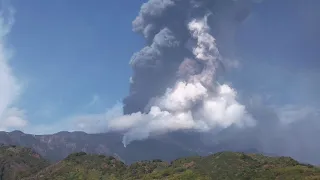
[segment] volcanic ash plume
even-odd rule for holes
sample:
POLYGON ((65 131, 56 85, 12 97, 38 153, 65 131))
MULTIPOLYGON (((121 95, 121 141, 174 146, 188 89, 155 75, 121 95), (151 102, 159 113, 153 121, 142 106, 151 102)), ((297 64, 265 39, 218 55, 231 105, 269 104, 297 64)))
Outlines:
MULTIPOLYGON (((207 22, 210 27, 210 34, 214 34, 219 46, 219 50, 225 56, 232 56, 233 47, 232 43, 236 28, 250 13, 252 2, 251 0, 150 0, 143 4, 139 14, 133 22, 133 30, 145 37, 147 45, 138 52, 134 54, 130 62, 134 73, 130 79, 130 93, 124 100, 124 114, 129 114, 138 112, 142 112, 146 113, 150 111, 149 104, 152 98, 163 95, 168 88, 172 88, 179 79, 187 80, 189 75, 197 74, 203 70, 203 64, 196 60, 190 48, 196 46, 189 41, 196 32, 189 33, 188 23, 195 19, 199 20, 209 13, 212 13, 208 17, 207 22)), ((238 63, 227 62, 226 57, 223 66, 233 65, 238 63)), ((199 39, 199 43, 205 43, 204 39, 199 39)))
MULTIPOLYGON (((135 55, 132 60, 134 71, 131 87, 131 95, 139 92, 139 83, 146 85, 144 91, 146 97, 143 101, 148 101, 143 111, 140 110, 114 119, 109 122, 109 128, 113 130, 125 131, 123 142, 125 146, 135 140, 141 140, 153 135, 157 135, 169 132, 181 130, 192 130, 203 132, 222 129, 232 126, 238 127, 251 126, 255 124, 254 119, 247 112, 244 106, 237 102, 236 98, 237 94, 235 90, 226 84, 221 85, 217 83, 216 78, 219 67, 223 63, 223 59, 217 47, 216 40, 212 34, 213 30, 209 25, 210 18, 214 23, 218 15, 204 8, 216 5, 227 1, 216 1, 216 4, 211 1, 188 1, 152 0, 143 5, 140 15, 134 22, 136 26, 136 30, 140 30, 150 43, 150 46, 148 46, 135 55), (168 13, 170 14, 170 7, 174 7, 178 10, 182 11, 188 7, 192 7, 190 11, 183 16, 185 21, 181 21, 179 16, 177 23, 185 22, 180 28, 174 25, 175 20, 167 21, 159 20, 168 13), (152 92, 152 87, 155 83, 157 87, 165 88, 164 95, 157 96, 161 90, 156 93, 152 92), (170 81, 163 84, 165 77, 159 75, 163 75, 175 81, 170 89, 170 81), (157 34, 156 31, 158 27, 163 27, 157 34), (177 29, 181 29, 181 33, 177 34, 177 29), (155 74, 161 77, 157 78, 153 77, 155 74), (154 33, 154 39, 150 38, 154 33), (148 73, 152 68, 152 73, 148 73), (152 12, 150 9, 155 8, 152 12), (182 27, 185 27, 185 32, 182 27), (151 82, 147 85, 146 82, 151 82)), ((140 106, 144 103, 137 103, 136 106, 140 106)), ((236 3, 233 0, 228 3, 236 3)))

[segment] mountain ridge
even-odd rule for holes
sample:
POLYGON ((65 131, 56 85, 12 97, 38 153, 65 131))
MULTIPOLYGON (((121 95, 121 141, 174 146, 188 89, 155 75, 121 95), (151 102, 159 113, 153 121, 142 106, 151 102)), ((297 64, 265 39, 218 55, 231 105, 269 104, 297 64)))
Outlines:
POLYGON ((0 134, 0 144, 7 145, 14 145, 26 147, 32 149, 51 161, 54 162, 61 160, 69 155, 69 154, 82 151, 88 153, 111 155, 117 157, 127 163, 132 163, 140 160, 157 159, 163 159, 169 161, 179 157, 180 156, 196 155, 198 153, 174 142, 170 142, 164 139, 150 139, 143 141, 134 142, 125 148, 122 143, 122 134, 116 133, 110 133, 90 134, 80 131, 72 132, 62 131, 54 134, 40 135, 27 134, 20 131, 4 132, 3 130, 0 134))
POLYGON ((200 134, 189 132, 176 132, 160 136, 152 137, 146 140, 133 142, 126 147, 123 146, 122 141, 123 134, 117 133, 106 133, 90 134, 79 131, 72 132, 62 131, 54 134, 40 135, 26 134, 21 131, 3 132, 0 132, 0 144, 9 145, 14 145, 31 148, 45 158, 52 162, 56 162, 65 158, 70 154, 77 152, 84 152, 94 154, 100 154, 108 156, 113 156, 128 164, 143 160, 161 159, 165 161, 171 161, 180 157, 195 155, 200 155, 204 156, 221 151, 239 151, 249 153, 263 153, 256 149, 244 146, 246 148, 238 148, 235 143, 223 144, 204 143, 200 134))

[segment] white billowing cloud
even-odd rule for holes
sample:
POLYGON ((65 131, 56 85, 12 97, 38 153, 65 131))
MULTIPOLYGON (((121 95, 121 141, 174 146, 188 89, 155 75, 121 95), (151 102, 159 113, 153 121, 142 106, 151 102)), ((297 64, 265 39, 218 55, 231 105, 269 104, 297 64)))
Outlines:
POLYGON ((126 132, 123 141, 125 146, 132 141, 145 139, 152 135, 165 133, 173 131, 182 130, 211 131, 220 128, 226 128, 233 125, 239 127, 255 125, 255 122, 244 106, 236 101, 237 95, 236 91, 226 84, 220 85, 214 81, 219 62, 221 58, 213 36, 209 33, 210 29, 207 24, 207 16, 199 20, 193 20, 188 24, 190 32, 195 40, 194 47, 190 47, 196 59, 205 65, 203 71, 199 74, 193 76, 186 82, 182 81, 178 81, 173 89, 168 89, 165 94, 161 97, 154 98, 151 102, 151 106, 150 111, 146 114, 138 112, 130 115, 126 115, 115 118, 108 121, 108 130, 122 131, 126 132))
POLYGON ((155 103, 158 104, 159 107, 163 109, 168 109, 174 112, 179 111, 183 111, 183 110, 192 108, 193 104, 196 103, 197 100, 202 99, 208 96, 207 92, 208 93, 206 88, 198 82, 193 84, 194 83, 178 82, 175 89, 168 89, 166 93, 163 98, 158 99, 155 103))
POLYGON ((152 135, 160 134, 180 130, 186 130, 207 131, 213 130, 216 128, 226 128, 232 125, 235 125, 239 127, 254 125, 255 121, 246 111, 244 106, 240 104, 236 101, 236 92, 227 85, 222 85, 217 88, 218 90, 217 94, 213 95, 203 93, 201 97, 199 92, 184 87, 184 89, 178 86, 190 86, 192 85, 179 82, 174 90, 181 90, 181 94, 176 91, 170 91, 158 101, 158 106, 152 106, 150 111, 147 115, 139 112, 128 115, 120 116, 107 121, 109 130, 120 131, 125 131, 126 133, 124 139, 124 145, 128 144, 132 141, 145 139, 152 135), (200 101, 199 109, 195 110, 193 108, 194 104, 190 105, 196 101, 200 101), (173 96, 174 93, 177 93, 177 96, 173 96), (190 90, 187 92, 183 91, 190 90), (197 92, 193 94, 192 92, 197 92))
POLYGON ((254 119, 247 113, 245 106, 236 101, 236 91, 229 86, 224 84, 220 86, 219 85, 217 95, 205 100, 202 111, 204 118, 208 120, 208 123, 215 123, 210 126, 216 126, 218 125, 226 128, 234 124, 241 126, 247 125, 251 126, 255 124, 254 119))
POLYGON ((20 128, 24 127, 27 123, 25 119, 25 115, 23 111, 13 107, 12 106, 15 101, 19 95, 21 89, 17 79, 14 75, 11 68, 9 64, 9 60, 11 56, 11 52, 5 47, 5 39, 10 32, 12 26, 14 22, 13 16, 14 12, 11 8, 7 9, 1 9, 0 12, 0 129, 5 130, 9 128, 20 128))

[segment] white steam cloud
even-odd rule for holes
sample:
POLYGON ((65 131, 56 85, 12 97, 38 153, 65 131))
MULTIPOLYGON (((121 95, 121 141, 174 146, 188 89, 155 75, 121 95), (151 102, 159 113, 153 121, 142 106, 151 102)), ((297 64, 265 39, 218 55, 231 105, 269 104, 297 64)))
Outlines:
POLYGON ((154 98, 151 102, 151 110, 146 114, 140 112, 115 118, 108 122, 108 128, 112 130, 121 131, 125 131, 123 142, 124 146, 135 140, 140 140, 145 139, 152 135, 156 135, 179 130, 193 130, 201 132, 211 131, 217 129, 230 127, 234 125, 238 127, 251 126, 255 124, 254 119, 247 113, 246 108, 237 101, 237 95, 236 91, 226 84, 221 85, 215 82, 214 78, 221 58, 215 42, 215 38, 210 34, 210 29, 207 23, 207 15, 202 19, 196 19, 191 21, 188 25, 189 30, 192 36, 191 42, 192 46, 192 51, 196 60, 203 64, 204 68, 201 73, 190 76, 187 81, 178 81, 173 89, 167 89, 166 93, 161 97, 154 98))

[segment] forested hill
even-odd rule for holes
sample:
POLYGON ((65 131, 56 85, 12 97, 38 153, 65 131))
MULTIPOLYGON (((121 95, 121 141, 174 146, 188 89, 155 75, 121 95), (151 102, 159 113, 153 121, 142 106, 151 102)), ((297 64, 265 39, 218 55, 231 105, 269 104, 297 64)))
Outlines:
POLYGON ((221 152, 206 157, 196 156, 182 158, 175 160, 170 163, 159 160, 143 161, 127 165, 114 157, 101 155, 87 154, 83 152, 73 153, 63 160, 56 163, 50 163, 31 149, 13 146, 0 146, 0 179, 3 180, 110 180, 130 180, 143 179, 148 180, 152 179, 165 180, 209 180, 213 179, 222 180, 244 180, 253 179, 268 180, 277 179, 281 180, 304 179, 320 179, 320 168, 306 164, 302 164, 289 157, 269 157, 259 154, 249 154, 233 152, 221 152))

